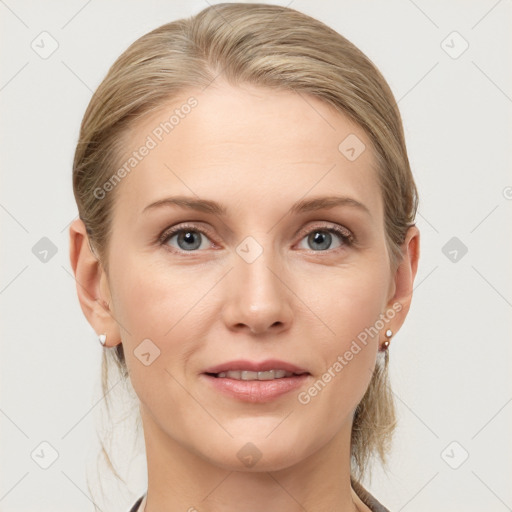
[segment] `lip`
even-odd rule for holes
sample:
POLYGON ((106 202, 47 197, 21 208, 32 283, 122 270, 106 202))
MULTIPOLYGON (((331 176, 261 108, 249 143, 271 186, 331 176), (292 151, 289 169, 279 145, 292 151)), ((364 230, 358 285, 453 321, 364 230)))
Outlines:
POLYGON ((199 376, 210 386, 215 390, 229 397, 246 402, 257 403, 262 403, 269 402, 283 395, 299 388, 312 376, 308 372, 301 375, 295 375, 272 380, 260 380, 247 381, 225 378, 219 378, 213 375, 205 374, 199 376))
POLYGON ((301 368, 291 363, 275 359, 269 359, 260 362, 245 360, 235 360, 219 364, 206 369, 203 373, 216 374, 227 371, 247 370, 257 372, 262 371, 266 371, 274 369, 280 369, 297 374, 310 373, 305 369, 301 368))
POLYGON ((271 401, 304 385, 311 375, 307 370, 289 362, 276 359, 268 359, 260 362, 245 360, 235 360, 223 363, 207 368, 200 376, 214 389, 232 398, 253 403, 263 403, 271 401), (228 378, 219 378, 214 375, 221 372, 246 370, 256 372, 267 371, 274 369, 281 369, 298 375, 271 380, 258 380, 246 381, 228 378))

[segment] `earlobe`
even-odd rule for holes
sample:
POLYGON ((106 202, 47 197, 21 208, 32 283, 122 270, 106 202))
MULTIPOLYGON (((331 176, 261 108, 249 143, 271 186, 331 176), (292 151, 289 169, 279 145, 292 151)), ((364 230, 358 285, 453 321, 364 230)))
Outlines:
POLYGON ((74 273, 78 297, 82 310, 89 323, 98 335, 107 334, 107 345, 112 346, 117 344, 120 340, 118 326, 109 309, 108 304, 110 297, 107 276, 98 259, 93 253, 89 244, 89 239, 82 219, 75 219, 69 227, 70 243, 70 261, 74 273))

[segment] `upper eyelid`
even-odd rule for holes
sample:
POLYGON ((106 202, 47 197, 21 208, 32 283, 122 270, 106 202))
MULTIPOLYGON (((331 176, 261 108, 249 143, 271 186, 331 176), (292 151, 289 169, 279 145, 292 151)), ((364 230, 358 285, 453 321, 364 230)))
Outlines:
POLYGON ((202 226, 198 226, 194 224, 190 223, 184 223, 183 225, 179 225, 168 228, 166 228, 158 238, 160 240, 164 240, 173 236, 180 232, 188 229, 192 231, 192 230, 197 231, 210 236, 210 231, 202 226))
MULTIPOLYGON (((310 226, 304 228, 300 228, 295 234, 295 237, 302 233, 309 233, 315 229, 322 230, 320 229, 339 231, 343 232, 348 237, 355 238, 355 237, 351 230, 342 225, 338 225, 334 223, 323 220, 324 224, 314 224, 310 226)), ((321 220, 317 222, 322 222, 321 220)))

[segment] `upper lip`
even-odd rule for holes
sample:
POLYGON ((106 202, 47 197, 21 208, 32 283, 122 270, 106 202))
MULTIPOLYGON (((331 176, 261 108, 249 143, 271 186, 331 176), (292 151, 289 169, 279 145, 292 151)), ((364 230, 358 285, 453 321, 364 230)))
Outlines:
POLYGON ((274 369, 281 369, 290 372, 299 374, 304 373, 309 373, 308 371, 288 362, 275 359, 270 359, 260 362, 245 360, 236 360, 223 363, 211 367, 205 370, 204 373, 213 373, 215 374, 228 371, 236 371, 245 370, 257 372, 262 371, 266 371, 274 369))

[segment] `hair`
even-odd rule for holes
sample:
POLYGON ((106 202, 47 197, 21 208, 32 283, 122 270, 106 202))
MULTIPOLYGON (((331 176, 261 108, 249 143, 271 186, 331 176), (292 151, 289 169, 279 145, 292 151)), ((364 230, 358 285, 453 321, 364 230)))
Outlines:
MULTIPOLYGON (((401 117, 391 89, 372 61, 347 39, 323 23, 294 9, 269 4, 223 3, 208 7, 193 16, 162 25, 134 41, 114 63, 92 97, 83 118, 73 164, 73 189, 80 216, 86 227, 91 246, 108 275, 108 251, 112 214, 118 190, 113 190, 102 199, 95 197, 94 190, 106 183, 122 160, 130 133, 144 117, 156 111, 179 94, 196 87, 205 88, 221 75, 232 85, 249 84, 266 88, 302 93, 316 97, 362 127, 370 139, 384 205, 384 226, 391 270, 396 270, 403 257, 401 249, 409 227, 414 225, 418 200, 417 191, 409 165, 401 117)), ((369 387, 355 411, 351 437, 351 477, 359 481, 368 473, 370 460, 377 454, 385 467, 396 420, 394 402, 388 375, 388 351, 383 357, 378 357, 369 387)), ((101 373, 102 389, 108 403, 108 369, 118 369, 124 379, 129 380, 122 343, 111 349, 104 349, 101 373)), ((102 452, 110 462, 102 441, 102 452)))

